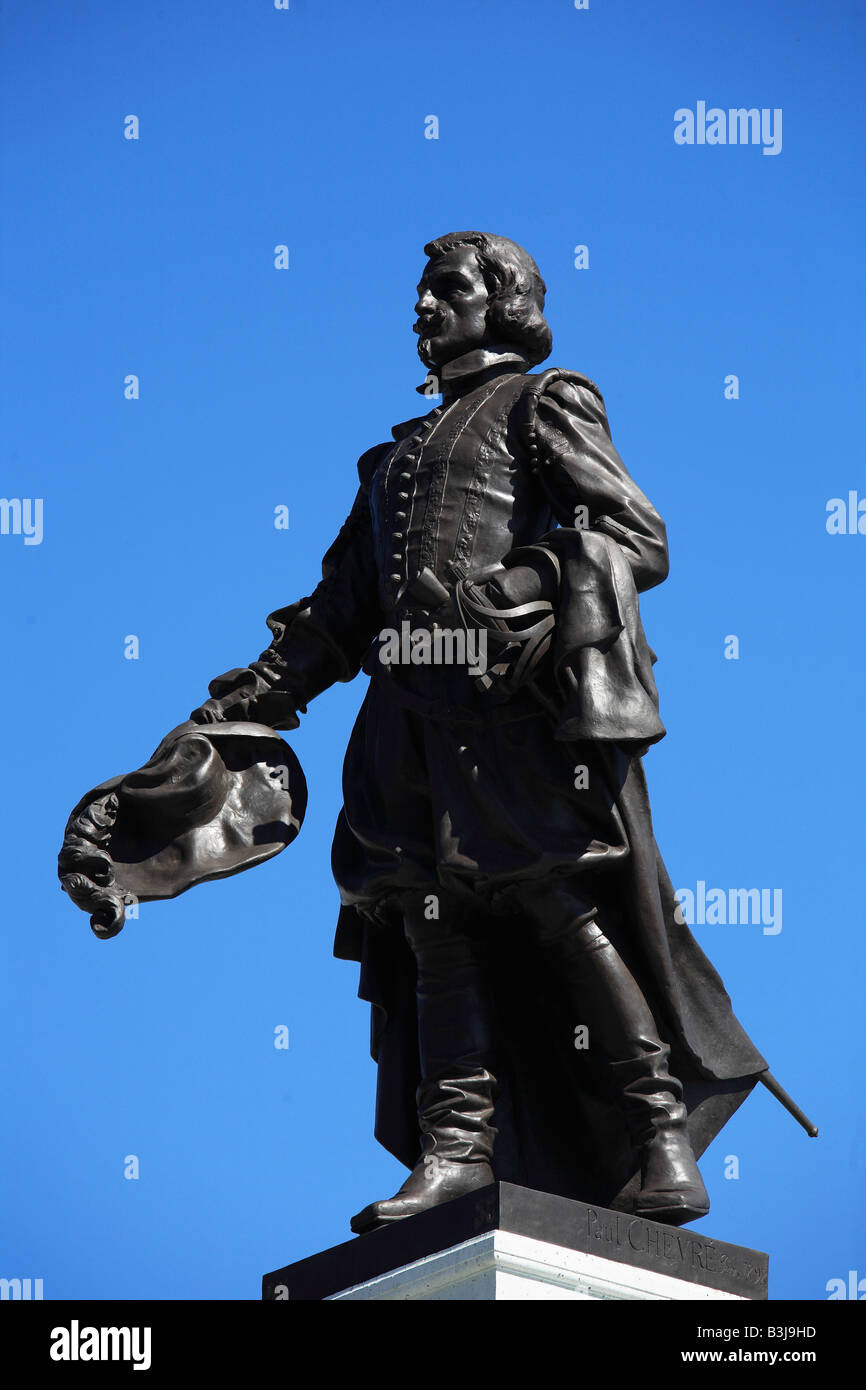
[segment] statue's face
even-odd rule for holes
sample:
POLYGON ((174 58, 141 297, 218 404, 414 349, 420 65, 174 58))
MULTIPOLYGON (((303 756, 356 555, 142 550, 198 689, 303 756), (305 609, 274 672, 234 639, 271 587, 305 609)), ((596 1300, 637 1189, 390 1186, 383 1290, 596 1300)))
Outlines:
POLYGON ((442 366, 465 353, 486 343, 488 294, 473 247, 459 246, 429 261, 418 286, 418 298, 415 308, 418 317, 413 330, 419 335, 418 353, 422 361, 431 369, 442 366))

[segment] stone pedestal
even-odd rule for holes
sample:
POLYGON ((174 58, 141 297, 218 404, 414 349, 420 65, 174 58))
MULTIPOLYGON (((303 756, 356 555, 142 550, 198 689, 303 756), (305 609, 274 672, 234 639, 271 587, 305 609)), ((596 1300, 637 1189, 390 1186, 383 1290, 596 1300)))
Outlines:
POLYGON ((559 1300, 760 1300, 767 1299, 768 1255, 637 1217, 504 1183, 494 1185, 265 1275, 263 1283, 264 1300, 554 1301, 559 1300))

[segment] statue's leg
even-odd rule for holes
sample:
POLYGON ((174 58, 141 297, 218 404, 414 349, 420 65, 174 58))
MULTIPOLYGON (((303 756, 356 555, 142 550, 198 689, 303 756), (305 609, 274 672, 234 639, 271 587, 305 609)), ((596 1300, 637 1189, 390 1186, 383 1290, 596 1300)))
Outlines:
POLYGON ((358 1234, 437 1205, 494 1182, 491 1164, 495 1131, 493 1124, 495 1081, 494 1043, 488 983, 476 940, 460 927, 460 910, 451 912, 445 899, 440 897, 440 920, 430 921, 424 915, 424 897, 413 896, 404 907, 404 932, 416 958, 419 1043, 422 1079, 416 1095, 422 1154, 410 1175, 393 1198, 372 1203, 351 1220, 351 1228, 358 1234))
POLYGON ((668 1070, 669 1047, 661 1040, 653 1015, 636 980, 597 922, 597 911, 568 883, 536 886, 524 895, 524 908, 550 969, 549 976, 580 1012, 575 1021, 588 1027, 590 1051, 604 1059, 613 1090, 641 1160, 641 1188, 634 1210, 658 1221, 679 1225, 707 1214, 710 1203, 689 1140, 682 1085, 668 1070))

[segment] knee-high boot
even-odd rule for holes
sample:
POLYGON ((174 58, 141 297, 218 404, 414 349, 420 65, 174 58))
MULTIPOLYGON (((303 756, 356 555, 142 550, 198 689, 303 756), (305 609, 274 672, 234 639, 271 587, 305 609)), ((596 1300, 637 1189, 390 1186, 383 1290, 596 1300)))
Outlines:
POLYGON ((472 940, 456 932, 447 933, 442 922, 408 919, 405 933, 416 959, 421 1079, 416 1095, 421 1143, 421 1156, 407 1179, 392 1198, 371 1203, 351 1220, 351 1229, 360 1234, 424 1210, 494 1182, 491 1163, 496 1130, 492 1126, 495 1086, 493 1037, 486 979, 472 940))
POLYGON ((542 941, 542 948, 561 984, 580 1009, 580 1021, 588 1026, 590 1050, 602 1054, 607 1064, 608 1074, 641 1163, 641 1190, 635 1202, 635 1211, 657 1221, 678 1225, 707 1214, 710 1204, 689 1140, 682 1085, 668 1070, 669 1047, 661 1041, 651 1012, 643 994, 618 952, 593 920, 586 920, 592 913, 577 919, 564 931, 542 941))

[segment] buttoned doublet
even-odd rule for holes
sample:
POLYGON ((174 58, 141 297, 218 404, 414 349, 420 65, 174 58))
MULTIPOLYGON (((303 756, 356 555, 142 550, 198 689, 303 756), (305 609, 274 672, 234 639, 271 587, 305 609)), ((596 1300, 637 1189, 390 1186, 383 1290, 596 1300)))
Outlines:
POLYGON ((649 654, 640 625, 636 590, 661 581, 668 569, 664 525, 623 465, 610 439, 602 397, 588 379, 559 369, 532 376, 508 363, 462 380, 456 398, 394 428, 392 442, 375 446, 359 460, 359 487, 350 515, 323 562, 323 581, 311 596, 268 617, 275 640, 253 667, 290 695, 298 708, 336 679, 349 680, 363 667, 372 678, 346 754, 343 807, 334 839, 333 866, 344 904, 368 911, 402 889, 442 883, 491 896, 528 877, 606 868, 629 853, 616 801, 631 753, 662 736, 649 654), (449 593, 460 580, 481 583, 530 546, 555 555, 559 575, 558 630, 545 679, 558 719, 528 690, 482 692, 464 666, 381 666, 378 634, 407 621, 414 627, 435 622, 435 608, 418 580, 429 574, 449 593), (575 785, 576 764, 590 768, 579 791, 575 785))

